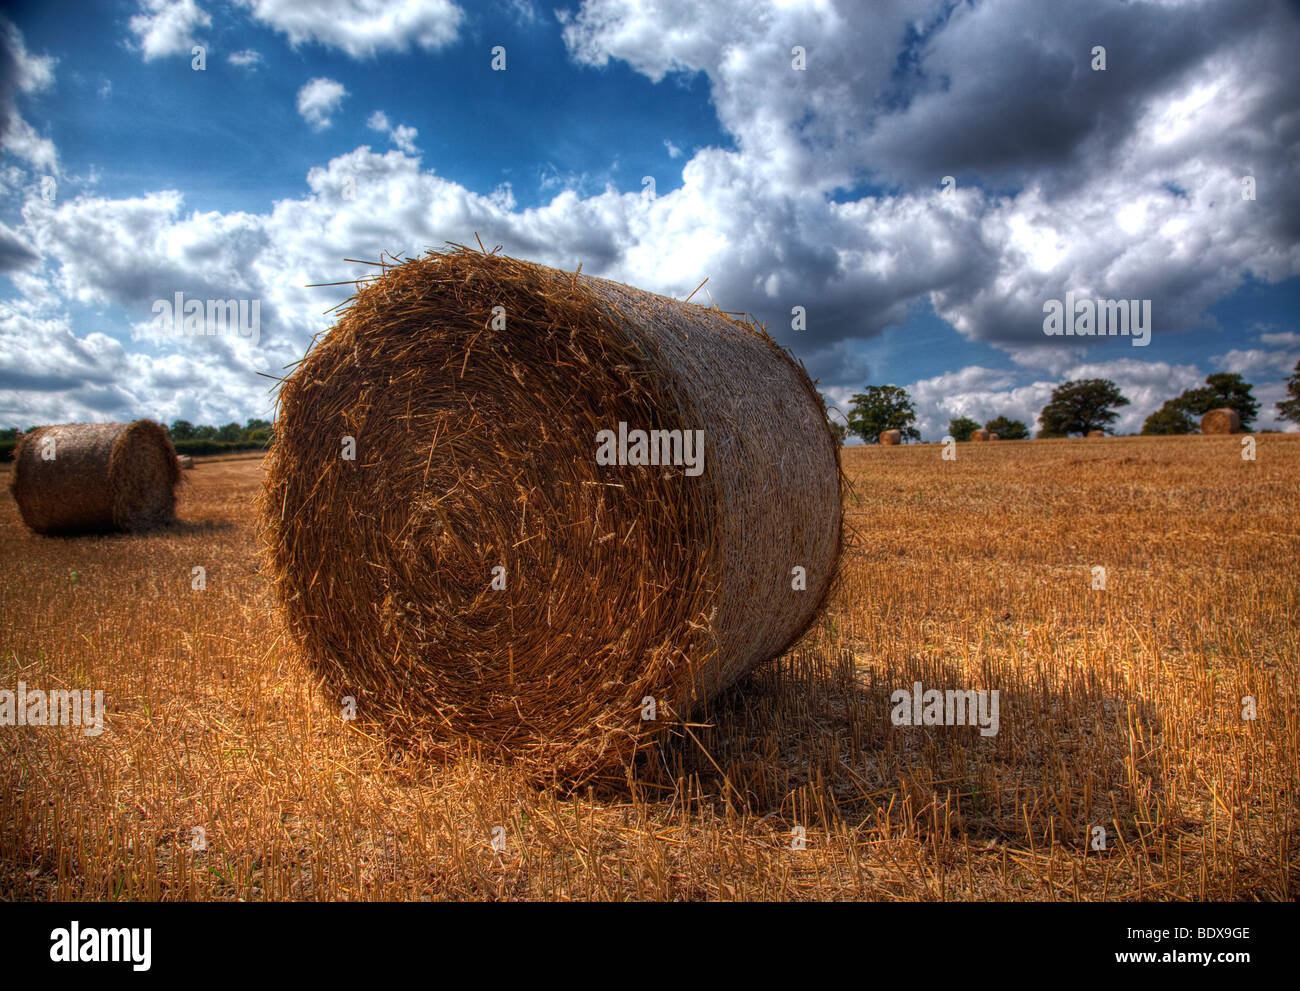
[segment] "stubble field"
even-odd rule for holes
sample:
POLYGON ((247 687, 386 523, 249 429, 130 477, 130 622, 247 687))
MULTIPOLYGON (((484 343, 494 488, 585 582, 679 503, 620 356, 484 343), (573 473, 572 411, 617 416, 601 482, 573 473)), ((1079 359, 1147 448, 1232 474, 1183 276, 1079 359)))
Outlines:
POLYGON ((343 718, 286 641, 260 568, 252 501, 262 476, 260 457, 200 462, 182 489, 178 524, 156 535, 46 539, 25 530, 11 498, 0 500, 0 687, 103 689, 107 708, 104 733, 91 738, 75 727, 0 727, 0 899, 1294 899, 1300 752, 1300 436, 1262 435, 1252 462, 1235 436, 965 443, 948 463, 937 445, 845 449, 849 535, 831 608, 799 646, 709 707, 706 724, 676 728, 632 767, 565 795, 476 756, 433 766, 389 749, 379 727, 343 718), (975 726, 894 726, 890 694, 919 682, 927 689, 999 690, 999 732, 983 737, 975 726), (206 568, 206 589, 191 588, 193 567, 206 568))

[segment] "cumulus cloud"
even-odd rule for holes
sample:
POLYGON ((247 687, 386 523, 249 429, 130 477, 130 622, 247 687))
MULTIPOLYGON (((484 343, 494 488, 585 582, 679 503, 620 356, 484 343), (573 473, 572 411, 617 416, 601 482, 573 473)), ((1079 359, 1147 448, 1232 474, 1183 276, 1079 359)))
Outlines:
POLYGON ((395 147, 410 155, 417 155, 417 150, 414 142, 418 134, 418 130, 412 126, 402 125, 393 126, 387 116, 382 110, 375 110, 367 121, 368 128, 385 134, 395 147))
POLYGON ((1248 278, 1274 281, 1300 274, 1300 163, 1294 158, 1295 117, 1284 93, 1300 90, 1300 21, 1277 5, 1255 0, 1238 3, 1130 4, 1110 0, 1060 9, 1029 0, 978 4, 897 2, 809 6, 763 5, 757 16, 747 0, 687 11, 667 1, 591 0, 563 19, 565 41, 575 61, 596 67, 618 59, 655 81, 673 73, 705 73, 720 120, 740 147, 724 170, 714 149, 699 153, 691 164, 733 174, 768 237, 740 235, 720 261, 724 279, 784 294, 783 284, 809 286, 844 338, 870 336, 896 320, 902 302, 924 298, 964 335, 1061 367, 1071 358, 1043 354, 1042 303, 1066 294, 1152 299, 1157 337, 1212 323, 1205 310, 1248 278), (1243 162, 1255 170, 1269 202, 1242 200, 1243 162), (837 205, 828 194, 864 184, 892 189, 837 205), (1107 46, 1108 69, 1095 73, 1088 62, 1093 44, 1107 46), (951 198, 938 193, 945 174, 958 180, 951 198), (791 67, 795 45, 806 51, 806 70, 791 67))
POLYGON ((300 115, 317 131, 323 130, 331 126, 332 122, 331 116, 346 95, 346 90, 340 82, 319 76, 311 80, 300 89, 297 98, 297 108, 300 115))
MULTIPOLYGON (((303 195, 280 199, 264 213, 187 213, 180 192, 153 191, 128 199, 90 198, 50 205, 30 198, 11 239, 12 281, 35 306, 58 298, 123 309, 143 335, 150 302, 178 290, 203 299, 250 295, 263 300, 262 370, 297 357, 333 302, 305 285, 363 274, 344 259, 480 236, 514 254, 684 297, 707 275, 712 298, 724 309, 749 311, 799 354, 828 395, 844 401, 874 373, 854 343, 905 323, 916 307, 929 306, 967 338, 989 342, 1012 357, 1010 370, 976 367, 911 383, 925 436, 941 436, 950 417, 1007 415, 1033 425, 1054 384, 1069 377, 1113 377, 1131 399, 1118 428, 1130 432, 1169 395, 1200 383, 1208 370, 1170 360, 1162 345, 1182 329, 1211 325, 1208 308, 1247 279, 1275 281, 1300 274, 1300 165, 1294 157, 1298 22, 1246 0, 1235 19, 1198 0, 1179 6, 1101 2, 1058 16, 1021 0, 957 6, 943 0, 794 7, 733 2, 687 11, 669 3, 591 0, 561 20, 570 57, 593 68, 619 59, 652 79, 701 71, 735 150, 706 147, 683 159, 680 187, 654 197, 618 192, 599 177, 576 190, 559 181, 551 202, 520 210, 506 185, 491 193, 476 192, 419 167, 414 130, 376 110, 366 123, 395 146, 382 154, 363 147, 309 170, 303 195), (1042 303, 1070 292, 1110 298, 1152 298, 1156 329, 1152 345, 1124 358, 1042 335, 1042 303), (1087 53, 1094 42, 1108 45, 1110 76, 1091 73, 1087 53), (1258 200, 1241 198, 1246 169, 1258 179, 1258 200), (807 309, 807 330, 790 329, 793 306, 807 309), (795 44, 806 50, 806 70, 789 65, 795 44), (939 188, 944 174, 957 179, 950 195, 939 188), (944 117, 946 98, 966 113, 944 117), (931 135, 944 126, 948 150, 931 135)), ((244 0, 252 15, 299 42, 330 44, 354 56, 451 43, 462 16, 453 5, 378 5, 352 0, 312 6, 280 0, 244 0), (348 40, 339 27, 351 18, 367 25, 348 40), (441 9, 441 34, 421 19, 441 9)), ((258 386, 248 349, 230 342, 168 344, 172 348, 216 347, 231 417, 258 386)), ((340 83, 320 77, 299 92, 298 110, 315 129, 328 127, 346 92, 340 83)), ((1295 342, 1262 334, 1257 348, 1229 350, 1222 360, 1274 375, 1295 342)), ((161 373, 132 368, 133 381, 168 382, 161 373)))
POLYGON ((58 175, 58 156, 53 142, 40 134, 20 115, 17 98, 39 93, 50 88, 54 81, 55 58, 28 52, 21 32, 9 21, 0 16, 0 146, 7 152, 25 161, 33 168, 58 175))
POLYGON ((212 17, 193 0, 139 0, 139 13, 130 18, 128 26, 145 61, 174 55, 189 54, 193 46, 199 43, 195 39, 195 29, 210 27, 212 17))
POLYGON ((39 261, 38 253, 7 225, 0 221, 0 272, 22 267, 29 267, 39 261))
POLYGON ((263 61, 262 56, 256 50, 248 49, 239 51, 233 52, 228 56, 228 60, 231 64, 241 68, 246 68, 254 71, 263 61))
POLYGON ((285 34, 294 46, 310 42, 340 49, 353 57, 369 57, 386 50, 406 51, 413 47, 434 51, 450 45, 457 39, 464 15, 460 8, 449 0, 238 0, 258 21, 285 34))

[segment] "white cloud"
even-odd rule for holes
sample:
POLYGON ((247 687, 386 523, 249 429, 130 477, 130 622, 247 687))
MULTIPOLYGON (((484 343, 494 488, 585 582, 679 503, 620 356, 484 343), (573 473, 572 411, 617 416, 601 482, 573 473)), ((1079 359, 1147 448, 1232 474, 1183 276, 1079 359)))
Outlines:
POLYGON ((22 34, 12 23, 0 18, 0 28, 12 62, 12 83, 18 91, 25 94, 38 93, 52 86, 54 79, 54 69, 58 61, 56 57, 45 55, 35 55, 27 51, 22 34))
POLYGON ((342 84, 334 80, 322 77, 318 77, 311 80, 300 89, 297 98, 297 108, 300 115, 317 131, 330 127, 332 123, 331 115, 336 110, 347 93, 342 84))
POLYGON ((260 53, 255 50, 250 49, 246 49, 232 53, 228 56, 228 60, 231 64, 241 68, 246 68, 254 70, 263 63, 263 59, 260 53))
POLYGON ((139 0, 140 12, 129 20, 129 29, 136 37, 138 46, 145 61, 175 55, 188 54, 196 43, 194 31, 211 26, 211 16, 193 0, 139 0))
MULTIPOLYGON (((1133 431, 1162 400, 1204 380, 1204 370, 1169 362, 1161 345, 1180 329, 1207 323, 1206 308, 1249 277, 1269 281, 1300 274, 1300 244, 1294 236, 1296 169, 1283 140, 1291 66, 1284 21, 1230 27, 1201 4, 1187 10, 1192 27, 1225 26, 1224 53, 1205 56, 1205 38, 1147 32, 1151 84, 1118 73, 1124 92, 1082 93, 1067 42, 1100 14, 1071 12, 1064 27, 1019 0, 968 6, 895 0, 846 7, 726 4, 691 10, 671 4, 591 0, 565 21, 565 39, 575 60, 594 66, 618 57, 654 80, 676 70, 706 72, 717 112, 738 150, 702 148, 683 163, 681 187, 653 198, 615 191, 614 172, 548 177, 549 204, 518 211, 507 185, 485 196, 419 168, 415 130, 376 110, 366 122, 397 149, 380 154, 363 147, 310 170, 303 195, 281 199, 263 214, 185 214, 179 192, 156 191, 134 198, 29 203, 12 239, 47 258, 44 268, 18 267, 9 276, 35 309, 67 300, 122 308, 136 326, 147 321, 149 301, 177 290, 213 297, 253 294, 264 300, 263 369, 293 358, 322 327, 322 290, 301 287, 359 273, 339 259, 481 236, 512 254, 684 296, 704 278, 720 307, 752 311, 782 343, 794 345, 830 395, 848 395, 866 381, 866 362, 849 342, 874 336, 927 302, 964 335, 1005 349, 1017 367, 1009 371, 976 367, 914 383, 924 432, 937 437, 953 414, 1035 420, 1055 381, 1096 374, 1115 379, 1131 400, 1118 429, 1133 431), (1151 347, 1102 362, 1086 346, 1050 347, 1041 334, 1042 301, 1071 290, 1118 298, 1153 297, 1158 327, 1151 347), (834 203, 829 194, 884 175, 899 189, 834 203), (952 115, 928 95, 941 77, 965 117, 943 131, 929 126, 952 115), (1239 199, 1243 162, 1260 177, 1260 203, 1239 199), (796 337, 789 329, 790 307, 807 306, 810 328, 796 337), (968 180, 967 172, 1006 178, 995 194, 968 180), (807 73, 788 68, 793 44, 807 47, 807 73), (1048 133, 1064 135, 1059 145, 1014 147, 1048 133), (937 191, 944 173, 961 177, 952 197, 937 191), (909 88, 900 91, 899 50, 905 47, 909 88), (882 144, 882 133, 911 149, 909 158, 882 144), (1051 96, 1040 108, 1032 82, 1051 96)), ((299 42, 332 45, 355 56, 451 43, 462 19, 452 4, 244 1, 255 17, 299 42)), ((347 91, 335 80, 313 79, 298 96, 299 113, 316 129, 327 128, 347 91)), ((252 392, 240 376, 253 367, 241 352, 221 353, 231 416, 252 392)), ((55 150, 28 128, 17 139, 28 161, 50 162, 55 150)), ((1100 0, 1095 8, 1116 18, 1130 9, 1100 0)), ((1133 17, 1153 17, 1151 5, 1130 5, 1133 17)), ((1232 351, 1225 360, 1278 362, 1232 351)), ((30 185, 4 176, 11 191, 30 185)))
POLYGON ((434 51, 445 47, 457 40, 463 16, 461 9, 449 0, 237 0, 248 8, 255 19, 285 34, 293 46, 313 42, 340 49, 353 57, 369 57, 385 50, 406 51, 413 47, 434 51))
MULTIPOLYGON (((1177 9, 1103 1, 1064 8, 1023 0, 966 5, 898 0, 839 6, 720 2, 700 11, 662 0, 587 0, 576 14, 562 14, 564 40, 575 62, 597 66, 617 58, 656 82, 672 72, 705 73, 721 123, 741 149, 726 168, 750 191, 758 230, 740 229, 717 261, 747 295, 751 277, 764 287, 806 286, 834 311, 843 337, 870 337, 893 319, 900 301, 925 298, 966 337, 992 342, 1026 364, 1049 362, 1056 370, 1079 356, 1042 350, 1042 302, 1071 290, 1112 298, 1152 298, 1156 324, 1154 350, 1164 336, 1211 323, 1207 308, 1250 278, 1274 281, 1300 275, 1300 173, 1278 134, 1285 113, 1279 93, 1300 86, 1298 63, 1287 50, 1299 40, 1295 19, 1267 4, 1245 0, 1257 18, 1208 3, 1177 9), (1104 78, 1089 71, 1077 39, 1105 30, 1123 57, 1104 78), (901 186, 901 194, 826 204, 827 193, 873 180, 901 186), (1268 209, 1239 197, 1243 162, 1271 178, 1268 209), (995 196, 966 180, 969 174, 992 176, 1013 192, 995 196), (947 173, 960 176, 954 197, 940 198, 937 186, 947 173), (807 70, 790 66, 793 45, 805 46, 807 70)), ((720 173, 715 149, 694 157, 720 173)))
POLYGON ((419 154, 414 142, 418 134, 418 130, 412 126, 402 125, 393 126, 385 113, 381 110, 375 110, 367 121, 367 128, 386 134, 393 145, 407 154, 412 155, 419 154))
POLYGON ((1283 332, 1262 333, 1259 338, 1260 342, 1267 345, 1282 346, 1300 346, 1300 333, 1292 331, 1283 332))
MULTIPOLYGON (((1261 349, 1233 349, 1224 354, 1213 356, 1209 363, 1217 370, 1241 374, 1245 377, 1269 373, 1276 375, 1285 375, 1293 369, 1300 358, 1300 348, 1294 347, 1290 350, 1272 351, 1261 349)), ((1300 345, 1300 340, 1293 343, 1300 345)))
POLYGON ((669 139, 664 139, 664 145, 671 159, 676 159, 681 157, 683 153, 682 150, 669 139))
POLYGON ((33 127, 22 118, 14 114, 3 137, 3 146, 4 150, 28 162, 35 170, 55 175, 59 173, 58 154, 53 141, 38 134, 33 127))
POLYGON ((53 86, 56 57, 28 53, 22 33, 9 21, 0 16, 0 146, 7 152, 25 161, 34 169, 57 176, 59 172, 58 154, 53 142, 40 134, 20 115, 16 97, 39 94, 53 86))

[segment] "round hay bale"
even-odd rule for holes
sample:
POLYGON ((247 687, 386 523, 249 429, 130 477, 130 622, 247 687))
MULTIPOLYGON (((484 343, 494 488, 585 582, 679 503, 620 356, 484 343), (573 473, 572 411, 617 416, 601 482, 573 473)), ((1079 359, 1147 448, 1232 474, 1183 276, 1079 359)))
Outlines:
POLYGON ((186 455, 178 455, 177 458, 179 467, 183 470, 191 470, 194 468, 194 464, 192 456, 186 455))
POLYGON ((165 429, 153 421, 141 420, 130 423, 81 423, 39 427, 24 435, 15 451, 11 489, 23 519, 34 531, 44 534, 144 530, 170 522, 174 518, 175 488, 180 478, 177 458, 165 429))
POLYGON ((1200 426, 1202 434, 1235 434, 1241 432, 1241 419, 1239 413, 1231 408, 1217 408, 1209 411, 1203 415, 1200 426))
POLYGON ((396 265, 359 290, 334 328, 281 385, 276 433, 260 503, 269 566, 291 634, 332 692, 356 697, 359 714, 376 716, 397 739, 440 754, 467 740, 493 756, 514 758, 556 779, 577 780, 632 755, 655 734, 796 641, 821 609, 835 572, 841 537, 840 449, 807 372, 767 335, 718 311, 515 259, 458 248, 396 265), (682 431, 680 450, 671 440, 642 446, 634 431, 682 431), (692 468, 688 440, 705 456, 692 468))
POLYGON ((1089 438, 1103 438, 1107 435, 1104 430, 1090 430, 1085 437, 1089 438))
POLYGON ((988 441, 995 441, 999 439, 999 435, 995 432, 988 432, 988 441))
POLYGON ((900 430, 896 429, 882 431, 878 438, 878 443, 883 446, 894 446, 901 444, 902 435, 900 430))
POLYGON ((970 438, 971 442, 985 442, 989 440, 989 432, 985 429, 981 428, 972 431, 970 438))

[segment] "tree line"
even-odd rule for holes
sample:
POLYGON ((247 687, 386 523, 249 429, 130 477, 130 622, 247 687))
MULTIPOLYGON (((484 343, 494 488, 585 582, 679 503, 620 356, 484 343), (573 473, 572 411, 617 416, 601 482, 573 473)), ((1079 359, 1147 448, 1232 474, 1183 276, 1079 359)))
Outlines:
MULTIPOLYGON (((244 425, 233 422, 220 426, 194 424, 186 420, 178 419, 165 428, 179 454, 202 455, 269 447, 274 438, 273 422, 250 417, 244 425)), ((0 460, 9 460, 20 436, 37 428, 31 425, 26 430, 16 427, 0 429, 0 460)))
MULTIPOLYGON (((1212 409, 1231 408, 1239 414, 1243 430, 1251 430, 1261 405, 1253 396, 1253 386, 1236 373, 1219 372, 1207 376, 1205 384, 1172 397, 1146 418, 1141 431, 1142 435, 1170 435, 1198 433, 1200 418, 1212 409)), ((1097 431, 1111 434, 1121 408, 1132 404, 1111 379, 1069 380, 1054 388, 1038 419, 1038 438, 1081 436, 1097 431)), ((832 419, 830 424, 842 443, 851 435, 873 444, 885 430, 899 430, 905 441, 920 441, 913 402, 905 389, 892 385, 873 385, 852 396, 850 410, 842 423, 832 419)), ((1300 424, 1300 361, 1287 382, 1287 398, 1275 404, 1280 419, 1300 424)), ((985 422, 982 428, 1004 439, 1027 439, 1031 429, 1023 422, 1000 415, 985 422)), ((967 441, 982 425, 967 416, 950 419, 947 434, 957 441, 967 441)))

